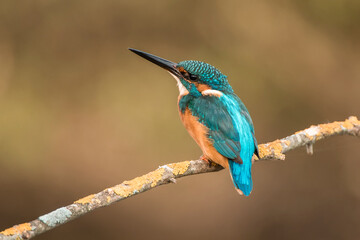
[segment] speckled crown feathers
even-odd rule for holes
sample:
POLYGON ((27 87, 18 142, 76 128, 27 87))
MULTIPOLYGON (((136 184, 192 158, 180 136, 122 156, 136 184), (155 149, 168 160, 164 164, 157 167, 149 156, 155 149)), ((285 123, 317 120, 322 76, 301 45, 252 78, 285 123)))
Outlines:
POLYGON ((223 90, 229 90, 233 91, 227 80, 227 76, 223 74, 217 69, 211 65, 204 62, 192 60, 187 60, 179 63, 178 63, 177 67, 182 67, 188 72, 192 74, 197 75, 200 79, 200 81, 209 85, 214 89, 223 90))

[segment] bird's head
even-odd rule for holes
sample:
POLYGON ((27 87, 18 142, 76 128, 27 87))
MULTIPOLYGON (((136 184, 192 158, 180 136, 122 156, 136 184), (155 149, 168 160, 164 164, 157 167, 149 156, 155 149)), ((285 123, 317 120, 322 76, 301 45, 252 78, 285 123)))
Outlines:
POLYGON ((179 88, 180 94, 184 95, 189 93, 195 96, 208 95, 220 95, 224 93, 232 93, 233 91, 227 80, 227 77, 223 74, 217 69, 209 64, 199 61, 188 60, 177 63, 172 62, 161 58, 154 55, 130 48, 129 50, 146 59, 165 69, 177 80, 179 88))

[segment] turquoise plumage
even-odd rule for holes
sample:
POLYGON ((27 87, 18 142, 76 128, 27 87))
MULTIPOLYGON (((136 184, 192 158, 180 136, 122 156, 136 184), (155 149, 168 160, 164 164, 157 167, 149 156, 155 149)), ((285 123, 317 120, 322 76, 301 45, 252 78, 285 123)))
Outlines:
POLYGON ((239 193, 248 196, 251 192, 253 187, 253 183, 251 175, 252 157, 254 153, 258 155, 257 142, 255 136, 253 124, 249 113, 245 106, 235 93, 227 81, 227 77, 214 67, 206 63, 198 61, 184 61, 177 64, 150 54, 142 52, 138 50, 130 49, 130 50, 152 62, 166 69, 174 76, 178 83, 180 94, 178 101, 179 110, 181 118, 186 128, 203 151, 203 159, 207 161, 213 161, 225 167, 229 167, 233 182, 239 193))
POLYGON ((189 94, 181 97, 179 104, 182 115, 188 107, 194 117, 198 117, 200 123, 204 124, 208 129, 208 138, 212 140, 215 148, 219 153, 229 159, 228 161, 232 178, 236 188, 241 190, 244 195, 248 196, 252 189, 252 185, 251 168, 252 164, 251 160, 254 153, 257 149, 257 144, 255 139, 253 125, 249 114, 242 101, 234 93, 224 94, 220 97, 214 96, 204 96, 194 97, 189 94))

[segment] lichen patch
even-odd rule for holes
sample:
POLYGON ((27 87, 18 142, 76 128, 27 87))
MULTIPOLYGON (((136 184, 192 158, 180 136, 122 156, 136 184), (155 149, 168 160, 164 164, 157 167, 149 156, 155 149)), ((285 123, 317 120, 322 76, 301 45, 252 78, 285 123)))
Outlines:
POLYGON ((190 165, 190 161, 183 161, 185 162, 177 163, 170 164, 168 165, 172 170, 172 174, 173 172, 174 176, 176 176, 184 174, 188 169, 190 165))
POLYGON ((81 204, 87 204, 91 202, 95 195, 96 194, 92 194, 90 195, 89 195, 74 202, 74 203, 81 204))
POLYGON ((313 138, 319 134, 319 128, 317 126, 313 126, 309 128, 304 130, 305 135, 311 140, 313 140, 313 138))
POLYGON ((358 120, 356 116, 351 116, 345 121, 348 121, 355 125, 360 125, 360 121, 358 120))
POLYGON ((16 225, 1 232, 0 233, 1 234, 7 236, 18 234, 18 235, 23 233, 23 232, 32 230, 31 224, 29 223, 24 223, 22 224, 16 225))
POLYGON ((57 225, 65 223, 72 215, 72 212, 68 209, 65 207, 61 207, 54 211, 39 217, 39 220, 51 227, 55 227, 57 225))
MULTIPOLYGON (((351 119, 346 120, 342 126, 347 129, 350 129, 354 127, 354 125, 352 121, 350 121, 354 119, 349 118, 351 119)), ((356 117, 355 119, 357 120, 356 117)))
POLYGON ((127 191, 123 188, 125 188, 125 186, 121 184, 114 186, 112 189, 116 194, 124 198, 128 197, 129 196, 131 192, 129 191, 127 191))
POLYGON ((286 140, 282 140, 282 143, 286 145, 286 146, 290 146, 291 142, 292 141, 286 140))
POLYGON ((319 132, 316 136, 317 139, 322 137, 323 136, 327 136, 332 134, 336 132, 341 132, 342 130, 340 122, 334 122, 330 124, 323 124, 319 125, 319 132))
POLYGON ((158 183, 158 182, 162 180, 163 175, 165 171, 166 170, 162 168, 158 168, 158 169, 152 172, 147 174, 140 177, 138 177, 130 181, 126 181, 121 184, 116 186, 112 188, 116 194, 124 198, 142 191, 141 190, 147 185, 150 183, 151 187, 155 187, 158 183))
POLYGON ((279 140, 277 140, 272 142, 271 143, 259 145, 259 152, 260 158, 262 158, 270 155, 280 159, 283 159, 283 153, 282 155, 283 148, 281 143, 283 142, 279 140))
POLYGON ((150 174, 149 173, 150 177, 151 181, 152 179, 151 187, 153 187, 157 185, 157 184, 162 178, 165 171, 165 169, 161 168, 158 169, 150 174))

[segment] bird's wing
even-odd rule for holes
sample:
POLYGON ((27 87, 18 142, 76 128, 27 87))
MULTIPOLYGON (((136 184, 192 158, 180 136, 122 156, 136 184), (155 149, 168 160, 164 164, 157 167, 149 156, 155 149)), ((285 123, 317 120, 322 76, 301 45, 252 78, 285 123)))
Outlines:
MULTIPOLYGON (((248 132, 253 130, 252 123, 248 119, 249 115, 244 115, 235 98, 230 108, 234 108, 229 110, 229 105, 216 96, 203 96, 193 99, 188 103, 188 107, 194 116, 198 117, 200 122, 206 126, 209 130, 208 133, 208 137, 213 140, 213 145, 218 152, 224 156, 236 162, 242 163, 242 159, 240 157, 241 146, 240 141, 240 137, 248 136, 252 133, 248 132), (234 123, 244 122, 248 123, 249 127, 236 127, 234 123), (241 113, 235 115, 230 111, 236 111, 241 113)), ((247 112, 246 107, 245 110, 247 112)))
POLYGON ((232 96, 238 103, 240 108, 240 112, 241 114, 246 120, 249 124, 252 135, 253 140, 255 145, 255 153, 258 158, 261 158, 259 157, 258 144, 255 136, 255 132, 252 120, 250 115, 245 105, 244 104, 237 95, 233 94, 232 96))

